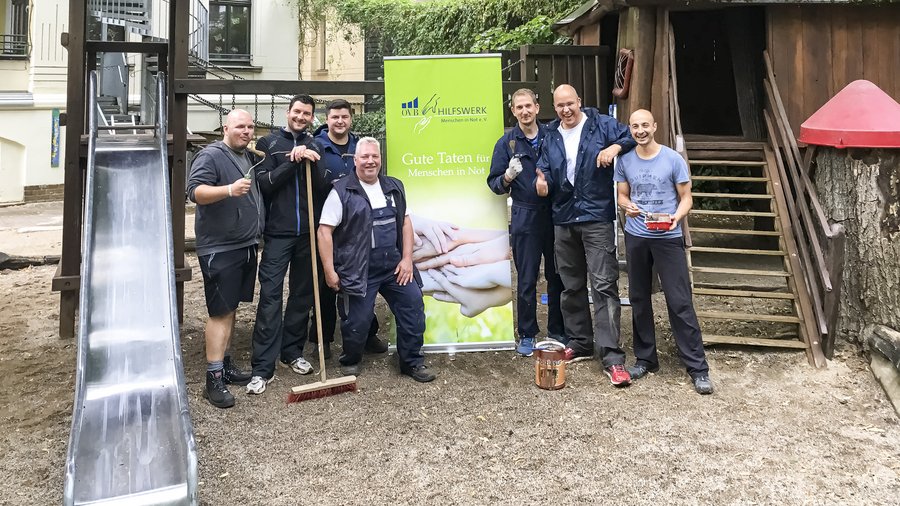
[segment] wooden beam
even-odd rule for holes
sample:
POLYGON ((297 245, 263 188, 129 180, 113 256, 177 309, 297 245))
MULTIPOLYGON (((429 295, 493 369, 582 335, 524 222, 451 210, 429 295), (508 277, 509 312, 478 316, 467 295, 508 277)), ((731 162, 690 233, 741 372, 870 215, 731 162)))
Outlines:
POLYGON ((697 317, 700 318, 732 320, 749 321, 763 321, 781 323, 800 323, 800 318, 790 315, 778 315, 751 313, 743 313, 716 311, 697 311, 697 317))
POLYGON ((693 292, 696 295, 704 295, 726 297, 749 298, 774 299, 782 299, 793 300, 795 296, 791 293, 779 292, 769 292, 749 290, 734 290, 726 289, 704 288, 695 288, 693 292))
POLYGON ((704 345, 722 344, 747 345, 765 347, 772 347, 798 349, 803 349, 808 348, 806 344, 798 340, 776 339, 752 338, 748 337, 704 334, 703 339, 704 345))
MULTIPOLYGON (((187 125, 188 95, 178 93, 177 89, 168 94, 171 98, 168 123, 173 135, 173 149, 168 160, 170 164, 170 201, 172 216, 173 238, 173 260, 176 273, 185 269, 190 270, 184 254, 185 214, 185 192, 187 152, 187 125)), ((167 85, 170 90, 174 88, 172 83, 186 79, 188 75, 189 35, 190 27, 190 4, 188 0, 170 0, 170 39, 169 66, 170 72, 167 85)), ((176 277, 176 294, 179 322, 183 321, 184 307, 184 282, 176 277)), ((238 83, 247 81, 225 81, 238 83)))
MULTIPOLYGON (((86 7, 85 0, 70 0, 69 5, 68 31, 64 36, 63 41, 68 53, 66 124, 66 140, 64 178, 63 234, 59 276, 70 276, 79 274, 81 261, 81 229, 82 225, 83 173, 82 160, 79 154, 81 135, 84 131, 85 122, 85 93, 86 87, 85 63, 86 7)), ((75 334, 75 313, 78 302, 78 290, 62 292, 60 296, 59 335, 63 338, 72 338, 75 334)))
POLYGON ((789 277, 792 275, 785 271, 762 270, 752 269, 719 268, 715 267, 702 267, 694 266, 692 269, 693 272, 703 273, 724 274, 729 274, 750 276, 754 277, 758 276, 781 277, 789 277))
MULTIPOLYGON (((232 80, 210 79, 187 79, 186 75, 181 77, 174 76, 174 94, 196 94, 275 95, 292 95, 298 93, 304 93, 312 95, 384 95, 384 81, 307 81, 285 80, 232 80)), ((538 81, 503 81, 502 86, 504 94, 510 94, 519 88, 526 88, 541 92, 538 81)))

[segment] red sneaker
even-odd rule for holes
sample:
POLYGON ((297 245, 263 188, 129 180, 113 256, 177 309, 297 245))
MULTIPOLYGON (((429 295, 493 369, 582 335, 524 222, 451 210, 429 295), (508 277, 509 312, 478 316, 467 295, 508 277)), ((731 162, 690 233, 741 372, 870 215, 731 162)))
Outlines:
POLYGON ((631 377, 623 364, 618 364, 605 368, 605 372, 614 386, 628 386, 631 382, 631 377))
POLYGON ((589 354, 581 354, 577 353, 574 349, 567 347, 565 349, 565 357, 566 363, 572 363, 582 361, 590 360, 593 356, 589 354))

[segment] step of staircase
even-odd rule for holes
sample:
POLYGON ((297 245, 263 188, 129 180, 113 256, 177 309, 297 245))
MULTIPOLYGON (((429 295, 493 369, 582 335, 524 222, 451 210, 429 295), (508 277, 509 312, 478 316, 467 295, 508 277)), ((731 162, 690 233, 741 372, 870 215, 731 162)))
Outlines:
POLYGON ((686 136, 685 145, 692 170, 700 173, 692 177, 695 202, 689 218, 689 229, 693 245, 688 250, 688 259, 697 311, 706 344, 783 348, 805 350, 809 345, 802 339, 786 339, 785 336, 800 336, 802 323, 794 283, 773 188, 773 180, 764 143, 751 141, 719 140, 704 138, 694 140, 686 136))

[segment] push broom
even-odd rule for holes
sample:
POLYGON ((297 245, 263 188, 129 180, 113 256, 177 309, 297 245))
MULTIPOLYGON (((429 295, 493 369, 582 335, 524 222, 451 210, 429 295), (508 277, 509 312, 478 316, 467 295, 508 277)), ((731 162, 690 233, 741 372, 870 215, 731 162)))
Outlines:
POLYGON ((320 300, 320 292, 318 282, 318 267, 317 250, 315 234, 312 188, 312 177, 311 162, 307 160, 305 166, 309 222, 310 244, 314 301, 318 347, 318 354, 320 369, 320 381, 305 385, 293 387, 287 397, 287 403, 291 403, 324 397, 357 390, 356 376, 346 376, 335 379, 327 379, 326 372, 320 300))

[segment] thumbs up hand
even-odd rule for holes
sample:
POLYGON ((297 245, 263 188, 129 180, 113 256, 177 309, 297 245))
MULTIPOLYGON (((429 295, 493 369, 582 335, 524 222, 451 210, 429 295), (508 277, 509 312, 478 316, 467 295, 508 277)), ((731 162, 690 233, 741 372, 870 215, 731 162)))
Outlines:
POLYGON ((549 187, 545 177, 543 173, 540 169, 536 169, 536 176, 535 185, 536 191, 539 196, 544 197, 549 194, 549 187))

